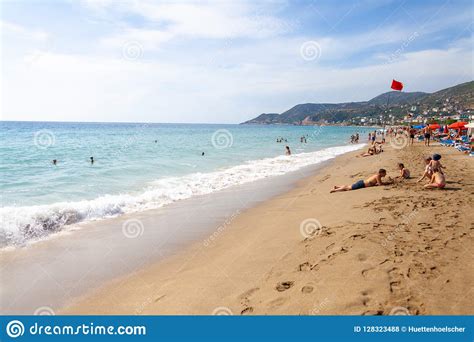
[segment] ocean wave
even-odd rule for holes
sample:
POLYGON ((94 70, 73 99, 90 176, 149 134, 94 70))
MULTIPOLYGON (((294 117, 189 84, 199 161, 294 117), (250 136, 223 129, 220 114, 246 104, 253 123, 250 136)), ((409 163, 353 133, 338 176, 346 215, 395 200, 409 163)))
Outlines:
POLYGON ((106 195, 92 200, 69 202, 63 202, 47 205, 16 207, 11 206, 0 208, 0 216, 2 223, 0 230, 0 247, 25 244, 27 242, 44 238, 69 226, 76 223, 114 217, 122 214, 158 208, 170 203, 195 196, 208 194, 234 186, 251 182, 269 177, 280 175, 329 160, 341 154, 361 148, 363 144, 328 148, 318 151, 249 161, 240 165, 207 173, 195 173, 180 177, 172 177, 160 179, 152 182, 139 194, 106 195))

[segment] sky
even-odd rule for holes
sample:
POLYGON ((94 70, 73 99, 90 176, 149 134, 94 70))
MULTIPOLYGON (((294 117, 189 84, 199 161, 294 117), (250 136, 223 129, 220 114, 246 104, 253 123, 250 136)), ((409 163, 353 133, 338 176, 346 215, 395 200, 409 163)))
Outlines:
POLYGON ((72 0, 54 1, 0 0, 1 74, 1 120, 202 123, 238 123, 252 118, 261 113, 280 113, 300 103, 324 103, 364 101, 388 91, 392 78, 404 82, 404 91, 435 91, 473 79, 473 29, 474 7, 471 1, 360 0, 356 1, 172 1, 72 0))

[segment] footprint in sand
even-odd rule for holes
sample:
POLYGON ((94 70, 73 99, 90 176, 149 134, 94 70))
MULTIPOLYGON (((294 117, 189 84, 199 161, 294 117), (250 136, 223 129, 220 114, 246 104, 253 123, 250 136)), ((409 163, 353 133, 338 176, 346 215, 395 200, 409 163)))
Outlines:
POLYGON ((256 288, 252 288, 248 290, 243 293, 238 297, 241 302, 244 303, 249 301, 249 297, 251 297, 255 292, 259 290, 259 289, 257 286, 256 288))
POLYGON ((374 315, 383 315, 384 311, 382 310, 369 310, 364 312, 363 311, 362 315, 371 315, 369 316, 374 315))
POLYGON ((241 311, 241 315, 246 315, 252 313, 254 309, 252 308, 254 307, 248 307, 246 308, 241 311))
POLYGON ((305 262, 301 264, 300 264, 298 268, 299 271, 310 271, 312 267, 312 266, 309 262, 305 262))
POLYGON ((267 304, 268 308, 273 309, 274 309, 281 306, 285 303, 287 302, 288 298, 283 297, 279 297, 273 300, 272 300, 267 304))
POLYGON ((329 175, 326 175, 319 180, 319 183, 321 183, 327 180, 332 176, 328 174, 329 175))
POLYGON ((305 285, 307 286, 302 287, 301 292, 304 293, 311 293, 313 290, 314 289, 313 286, 305 285))
POLYGON ((354 234, 349 237, 349 238, 353 240, 360 240, 366 238, 366 236, 362 234, 354 234))
POLYGON ((286 281, 278 283, 275 289, 280 292, 286 291, 294 285, 294 282, 292 281, 286 281))

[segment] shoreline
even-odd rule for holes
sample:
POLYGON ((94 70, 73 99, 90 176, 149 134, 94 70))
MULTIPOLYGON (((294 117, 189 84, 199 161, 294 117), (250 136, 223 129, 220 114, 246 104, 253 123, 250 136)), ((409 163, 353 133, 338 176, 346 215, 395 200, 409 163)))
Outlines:
POLYGON ((148 186, 142 185, 139 189, 113 192, 82 199, 59 200, 55 202, 37 205, 4 206, 1 210, 3 219, 8 231, 4 229, 0 232, 0 252, 20 246, 27 246, 37 242, 46 241, 54 235, 86 225, 120 217, 124 215, 130 215, 139 214, 147 210, 164 208, 171 204, 203 195, 207 195, 232 188, 301 170, 309 166, 317 165, 338 155, 360 148, 363 144, 347 144, 341 145, 320 147, 319 149, 306 151, 296 148, 298 152, 290 157, 279 155, 247 160, 209 170, 201 171, 195 170, 175 177, 167 176, 147 181, 148 186))
POLYGON ((63 314, 274 314, 306 315, 315 314, 332 315, 392 314, 395 309, 411 314, 474 314, 474 302, 467 294, 473 289, 472 262, 468 247, 472 245, 473 215, 469 205, 473 199, 472 175, 474 170, 473 161, 451 149, 434 146, 427 148, 418 145, 397 151, 387 146, 385 153, 367 158, 353 158, 358 152, 352 152, 339 156, 310 176, 298 182, 295 188, 247 210, 216 231, 213 239, 194 243, 186 250, 157 263, 145 267, 127 276, 111 281, 92 293, 76 299, 59 312, 63 314), (384 166, 392 177, 396 173, 396 162, 403 161, 415 178, 422 169, 422 156, 436 152, 443 154, 443 164, 447 165, 448 185, 445 190, 422 190, 422 186, 413 179, 391 185, 329 195, 329 189, 336 184, 349 184, 368 176, 384 166), (317 234, 305 234, 308 225, 320 222, 322 227, 317 234))
POLYGON ((238 214, 275 196, 291 190, 300 179, 307 177, 333 159, 334 158, 276 177, 272 177, 236 186, 206 195, 196 196, 172 203, 159 209, 153 209, 98 221, 81 223, 78 227, 65 230, 44 240, 33 243, 24 248, 4 250, 0 254, 3 278, 2 285, 2 312, 10 314, 31 314, 39 307, 47 306, 55 312, 75 298, 83 296, 94 291, 110 281, 130 274, 188 248, 193 242, 213 238, 214 231, 222 225, 226 225, 238 214))

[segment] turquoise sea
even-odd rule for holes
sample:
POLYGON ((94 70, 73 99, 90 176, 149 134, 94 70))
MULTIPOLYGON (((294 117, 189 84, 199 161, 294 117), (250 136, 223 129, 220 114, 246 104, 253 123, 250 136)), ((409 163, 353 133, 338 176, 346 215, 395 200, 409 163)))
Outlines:
POLYGON ((122 214, 160 207, 176 201, 217 191, 241 184, 294 171, 306 166, 317 164, 341 154, 362 147, 349 144, 350 135, 359 132, 361 136, 360 143, 364 143, 370 128, 352 127, 308 126, 274 126, 187 124, 105 123, 13 122, 0 122, 1 143, 0 150, 1 227, 0 232, 0 247, 23 244, 28 241, 44 237, 75 223, 112 217, 122 214), (293 151, 291 156, 285 156, 285 144, 293 151), (284 138, 286 142, 276 143, 278 137, 284 138), (303 135, 307 142, 300 142, 303 135))

